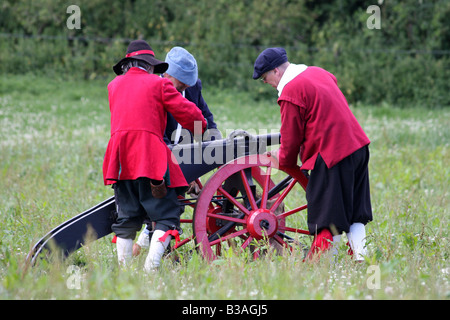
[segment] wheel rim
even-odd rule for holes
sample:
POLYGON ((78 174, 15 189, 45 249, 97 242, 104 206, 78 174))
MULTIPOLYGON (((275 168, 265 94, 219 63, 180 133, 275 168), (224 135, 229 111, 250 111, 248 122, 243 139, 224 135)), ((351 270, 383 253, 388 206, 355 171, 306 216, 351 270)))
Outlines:
POLYGON ((274 241, 280 246, 291 249, 285 236, 286 232, 309 234, 309 232, 299 228, 295 225, 291 226, 286 224, 286 218, 306 209, 307 205, 290 205, 287 211, 280 209, 289 198, 296 198, 299 192, 304 193, 308 180, 298 168, 294 169, 279 168, 275 158, 265 155, 252 155, 233 160, 219 169, 207 182, 198 198, 194 212, 193 223, 194 237, 198 250, 204 258, 211 261, 215 259, 231 247, 243 250, 258 241, 274 241), (233 185, 239 185, 237 192, 231 192, 227 185, 231 179, 233 185))

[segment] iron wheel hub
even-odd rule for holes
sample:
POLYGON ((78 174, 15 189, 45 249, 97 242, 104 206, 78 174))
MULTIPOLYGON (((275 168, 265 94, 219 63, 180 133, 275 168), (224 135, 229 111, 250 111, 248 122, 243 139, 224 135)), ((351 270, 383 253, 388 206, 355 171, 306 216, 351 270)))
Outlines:
POLYGON ((266 209, 257 209, 259 210, 252 211, 248 218, 247 222, 247 226, 249 233, 250 231, 251 236, 258 240, 265 238, 263 237, 269 238, 273 237, 276 233, 278 229, 278 220, 274 214, 270 210, 266 209))

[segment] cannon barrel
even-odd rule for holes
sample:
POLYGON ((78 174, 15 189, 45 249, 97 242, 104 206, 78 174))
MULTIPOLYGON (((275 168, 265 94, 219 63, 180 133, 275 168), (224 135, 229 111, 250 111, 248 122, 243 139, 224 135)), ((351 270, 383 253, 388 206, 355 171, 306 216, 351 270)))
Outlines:
POLYGON ((228 137, 224 139, 200 142, 188 143, 183 143, 169 146, 185 177, 188 183, 194 180, 212 170, 217 168, 226 163, 242 156, 254 154, 264 154, 267 150, 267 146, 276 145, 280 144, 280 133, 275 133, 256 135, 252 135, 242 130, 238 130, 231 133, 228 137))

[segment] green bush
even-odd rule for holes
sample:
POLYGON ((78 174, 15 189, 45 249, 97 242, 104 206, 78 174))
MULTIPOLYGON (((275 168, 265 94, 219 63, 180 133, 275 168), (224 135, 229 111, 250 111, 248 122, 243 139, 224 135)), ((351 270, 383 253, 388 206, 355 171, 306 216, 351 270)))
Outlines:
POLYGON ((68 2, 61 0, 18 1, 4 0, 0 6, 0 73, 47 73, 53 76, 68 76, 78 79, 107 78, 113 76, 111 66, 123 56, 129 41, 139 38, 147 39, 161 60, 174 45, 182 45, 194 54, 199 64, 201 77, 205 83, 222 88, 235 88, 247 91, 257 100, 265 99, 273 94, 251 79, 254 60, 265 47, 284 46, 292 62, 320 66, 335 74, 343 91, 350 103, 360 102, 378 104, 385 102, 399 106, 417 105, 432 108, 449 106, 450 30, 447 20, 450 13, 450 3, 444 0, 426 1, 398 1, 326 0, 302 0, 298 1, 280 0, 222 0, 218 1, 196 0, 129 0, 123 1, 81 0, 68 2), (79 5, 81 12, 81 29, 69 30, 65 24, 70 15, 66 10, 70 4, 79 5), (368 5, 377 4, 381 10, 381 29, 368 29, 366 23, 371 14, 366 12, 368 5))

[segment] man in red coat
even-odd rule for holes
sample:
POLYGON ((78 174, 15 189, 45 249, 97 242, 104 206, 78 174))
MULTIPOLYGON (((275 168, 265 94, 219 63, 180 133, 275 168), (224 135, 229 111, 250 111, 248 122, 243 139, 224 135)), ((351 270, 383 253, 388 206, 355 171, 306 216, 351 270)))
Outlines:
POLYGON ((260 79, 277 89, 281 116, 281 143, 278 155, 280 167, 296 167, 299 155, 302 163, 301 169, 310 171, 306 195, 308 206, 308 231, 315 236, 311 253, 330 248, 330 243, 340 241, 340 233, 346 232, 356 260, 362 260, 365 253, 365 224, 372 220, 368 170, 369 152, 368 145, 370 141, 351 111, 343 94, 338 87, 336 77, 324 69, 292 64, 288 60, 286 52, 283 48, 270 48, 263 51, 255 61, 253 79, 260 79), (334 238, 330 231, 335 231, 334 238))
POLYGON ((188 185, 177 163, 172 159, 171 154, 163 139, 167 118, 167 112, 171 113, 182 126, 199 136, 206 130, 206 121, 196 105, 183 98, 170 81, 152 73, 164 73, 168 67, 167 63, 157 60, 151 47, 142 39, 130 43, 128 47, 126 57, 117 63, 113 68, 118 76, 109 83, 108 87, 111 116, 111 137, 106 150, 103 166, 104 184, 113 184, 117 209, 118 217, 112 228, 116 235, 117 250, 119 262, 125 262, 132 257, 132 247, 136 232, 140 230, 146 216, 155 223, 155 230, 145 264, 146 271, 159 267, 161 256, 171 239, 171 235, 176 236, 179 228, 181 210, 177 200, 177 194, 184 191, 188 185))

